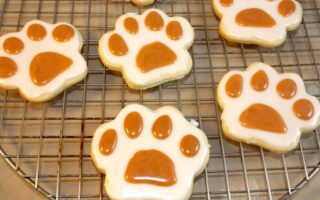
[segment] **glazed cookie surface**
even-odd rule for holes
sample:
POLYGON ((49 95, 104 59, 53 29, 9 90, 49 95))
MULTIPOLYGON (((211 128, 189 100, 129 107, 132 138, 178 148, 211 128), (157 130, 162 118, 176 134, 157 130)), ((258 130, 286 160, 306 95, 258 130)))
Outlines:
POLYGON ((112 70, 120 71, 125 80, 130 88, 137 89, 145 89, 153 87, 165 82, 178 79, 183 77, 190 72, 192 65, 192 59, 187 49, 192 45, 194 37, 194 33, 193 29, 188 21, 181 17, 168 17, 163 11, 156 9, 149 9, 141 15, 130 13, 120 16, 117 20, 115 26, 115 30, 108 32, 102 36, 99 42, 99 55, 103 63, 112 70))
POLYGON ((244 0, 212 0, 215 12, 221 20, 220 22, 219 29, 220 34, 226 39, 232 42, 251 44, 257 44, 266 47, 275 47, 280 45, 286 40, 287 31, 291 31, 297 29, 302 19, 302 7, 297 1, 293 0, 250 0, 252 1, 244 0))
POLYGON ((131 0, 131 3, 132 1, 135 5, 140 6, 146 6, 154 3, 155 0, 131 0))
POLYGON ((45 22, 37 20, 32 20, 27 23, 20 32, 9 33, 0 37, 0 87, 7 89, 19 89, 20 95, 30 101, 39 102, 49 100, 57 95, 66 88, 84 79, 87 73, 87 65, 80 53, 82 46, 82 39, 80 34, 72 25, 65 23, 49 24, 45 22))
POLYGON ((291 73, 278 73, 269 65, 262 63, 254 63, 249 66, 246 71, 231 71, 224 75, 218 86, 218 102, 223 111, 221 118, 223 131, 226 136, 234 140, 261 146, 273 152, 286 152, 296 148, 302 132, 309 132, 316 128, 320 122, 320 107, 318 99, 306 93, 305 87, 302 79, 297 74, 291 73))
POLYGON ((175 200, 187 199, 191 195, 194 177, 202 172, 207 164, 209 157, 209 145, 205 134, 199 129, 190 124, 176 108, 167 106, 152 111, 142 105, 132 104, 123 108, 114 120, 108 123, 103 124, 95 131, 91 146, 91 155, 97 168, 102 172, 106 174, 105 186, 108 196, 112 199, 152 199, 175 200))

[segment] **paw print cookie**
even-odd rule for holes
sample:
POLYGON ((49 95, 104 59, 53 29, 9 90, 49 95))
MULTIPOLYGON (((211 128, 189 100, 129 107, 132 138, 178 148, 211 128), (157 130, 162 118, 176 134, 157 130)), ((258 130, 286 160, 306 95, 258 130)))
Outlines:
POLYGON ((132 1, 135 5, 140 6, 145 6, 153 4, 155 0, 131 0, 131 3, 132 1))
POLYGON ((218 102, 223 111, 221 118, 223 131, 226 136, 237 141, 258 145, 274 152, 286 152, 291 150, 296 147, 303 132, 309 132, 316 128, 320 122, 320 107, 318 99, 306 93, 305 87, 303 81, 297 74, 291 73, 278 73, 269 65, 262 63, 253 63, 245 72, 235 71, 231 71, 224 75, 218 86, 218 102))
POLYGON ((257 44, 266 47, 275 47, 280 45, 285 41, 287 32, 294 30, 298 27, 302 19, 302 7, 297 1, 293 0, 216 0, 212 0, 214 9, 219 18, 221 18, 219 29, 220 34, 229 41, 250 44, 257 44))
POLYGON ((137 89, 146 89, 168 81, 178 79, 183 77, 190 72, 192 65, 192 59, 187 49, 192 45, 194 37, 194 33, 193 29, 188 21, 181 17, 168 17, 163 11, 156 9, 149 9, 141 15, 130 13, 121 16, 117 19, 114 31, 108 32, 102 36, 99 42, 99 55, 103 63, 112 70, 120 71, 130 88, 137 89))
POLYGON ((205 134, 199 129, 190 124, 176 108, 167 106, 152 111, 142 105, 135 104, 124 107, 114 120, 99 127, 94 134, 91 146, 91 155, 97 168, 102 172, 106 174, 105 182, 105 186, 108 196, 112 199, 130 199, 134 200, 147 199, 172 200, 178 200, 187 199, 191 196, 194 177, 201 173, 207 164, 209 157, 209 145, 205 134))
POLYGON ((72 25, 65 23, 49 24, 45 22, 37 20, 32 20, 27 23, 20 32, 9 33, 0 37, 0 87, 7 89, 18 89, 21 95, 26 99, 30 101, 39 102, 50 100, 68 87, 84 79, 87 73, 87 65, 80 53, 82 46, 82 38, 80 34, 72 25))

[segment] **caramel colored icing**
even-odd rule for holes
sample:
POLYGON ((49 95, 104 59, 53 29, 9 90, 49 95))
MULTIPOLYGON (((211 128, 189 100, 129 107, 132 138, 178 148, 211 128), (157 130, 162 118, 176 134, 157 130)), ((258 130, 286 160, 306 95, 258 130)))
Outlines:
POLYGON ((162 18, 157 12, 153 11, 151 12, 146 16, 145 20, 145 24, 147 28, 153 31, 158 31, 162 29, 164 25, 164 22, 162 18))
POLYGON ((154 136, 158 139, 165 139, 171 134, 172 128, 172 122, 171 118, 167 115, 162 115, 164 116, 160 116, 154 123, 152 127, 152 132, 154 136))
POLYGON ((0 78, 6 78, 10 77, 16 73, 17 71, 17 66, 15 62, 11 59, 7 57, 0 57, 0 78))
POLYGON ((66 25, 62 24, 54 28, 52 35, 55 40, 59 42, 66 42, 73 38, 75 33, 73 28, 68 25, 66 25))
POLYGON ((279 3, 278 7, 278 11, 283 17, 287 17, 291 15, 291 14, 295 12, 296 8, 296 6, 293 2, 292 0, 283 0, 279 3))
POLYGON ((110 129, 103 133, 103 134, 100 141, 99 145, 99 149, 101 153, 102 154, 106 156, 111 154, 114 150, 116 146, 117 142, 117 134, 115 130, 114 129, 110 129))
POLYGON ((128 52, 128 48, 123 38, 118 34, 112 34, 109 39, 108 44, 109 50, 110 48, 111 53, 117 56, 121 56, 127 54, 128 52))
POLYGON ((267 28, 272 27, 277 24, 276 23, 276 22, 269 14, 262 10, 257 8, 248 8, 250 9, 246 9, 239 12, 236 17, 236 21, 239 25, 249 27, 265 27, 267 28))
POLYGON ((124 22, 124 26, 127 31, 131 34, 135 34, 137 33, 139 28, 138 23, 133 17, 129 17, 125 19, 124 22))
POLYGON ((45 53, 40 53, 35 56, 32 61, 30 65, 30 76, 32 80, 36 85, 41 86, 45 85, 46 84, 69 68, 72 65, 73 61, 69 58, 61 54, 53 52, 43 52, 45 53))
POLYGON ((297 86, 295 82, 291 79, 284 79, 278 83, 277 86, 277 91, 279 95, 280 96, 285 99, 289 99, 295 96, 295 95, 297 91, 297 86))
POLYGON ((296 116, 301 119, 303 120, 307 120, 311 119, 314 113, 314 109, 313 105, 309 100, 305 99, 300 99, 296 101, 293 106, 293 110, 296 116))
POLYGON ((131 183, 147 184, 151 184, 161 186, 169 186, 174 185, 177 181, 174 164, 170 158, 162 152, 155 150, 144 150, 142 151, 138 151, 130 160, 127 167, 125 174, 125 180, 131 183))
POLYGON ((183 154, 187 157, 192 157, 196 155, 198 153, 200 146, 199 140, 194 136, 192 135, 187 135, 185 136, 184 136, 180 143, 180 149, 183 154))
POLYGON ((263 70, 260 70, 258 71, 252 76, 251 81, 251 87, 255 90, 259 92, 263 91, 268 88, 269 82, 268 78, 266 74, 263 70))
POLYGON ((140 135, 143 128, 143 120, 141 116, 138 112, 132 112, 128 114, 124 121, 124 129, 126 133, 129 138, 135 138, 139 136, 140 135))
POLYGON ((255 129, 277 133, 282 134, 287 132, 287 128, 285 123, 278 111, 277 111, 268 105, 256 103, 258 104, 254 104, 249 107, 241 114, 239 119, 242 125, 248 128, 255 129))
POLYGON ((241 95, 243 86, 243 80, 242 76, 238 74, 235 74, 231 76, 227 82, 225 88, 225 90, 229 97, 235 98, 241 95))
POLYGON ((177 21, 172 21, 169 23, 168 24, 166 28, 166 32, 168 37, 173 40, 179 40, 183 35, 183 31, 181 26, 179 22, 177 21))
POLYGON ((232 3, 233 5, 233 0, 220 0, 220 4, 225 7, 229 7, 232 3))
POLYGON ((28 37, 32 40, 37 41, 41 40, 45 37, 47 33, 46 30, 42 25, 38 24, 33 24, 29 26, 27 32, 28 37))
POLYGON ((136 63, 140 70, 144 73, 151 71, 158 68, 164 67, 173 63, 174 63, 177 58, 176 54, 169 47, 164 44, 160 42, 153 42, 142 47, 139 52, 136 59, 136 63))
POLYGON ((14 37, 10 37, 6 39, 3 44, 3 48, 7 53, 12 54, 17 54, 21 52, 24 48, 24 44, 23 43, 19 38, 14 37))

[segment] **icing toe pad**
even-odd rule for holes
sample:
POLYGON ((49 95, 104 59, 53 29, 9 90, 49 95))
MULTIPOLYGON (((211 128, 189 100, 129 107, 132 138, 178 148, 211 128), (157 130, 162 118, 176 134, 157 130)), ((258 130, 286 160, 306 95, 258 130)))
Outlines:
POLYGON ((178 79, 183 77, 190 72, 192 65, 192 59, 187 49, 192 45, 194 37, 194 33, 193 29, 188 21, 181 17, 168 17, 163 11, 156 9, 149 9, 141 15, 132 13, 128 13, 119 17, 116 22, 114 31, 108 32, 102 36, 99 42, 99 55, 103 63, 109 68, 116 71, 120 71, 125 80, 130 88, 137 89, 145 89, 153 87, 165 82, 178 79))
POLYGON ((223 131, 226 136, 234 140, 261 146, 271 151, 278 152, 286 152, 291 150, 296 147, 303 132, 309 132, 316 128, 320 123, 320 107, 318 99, 306 93, 305 87, 303 81, 297 74, 291 73, 278 73, 269 65, 262 63, 254 63, 249 66, 246 71, 231 71, 224 75, 218 86, 218 102, 223 111, 221 117, 223 131))
POLYGON ((9 33, 0 37, 0 87, 7 89, 18 89, 21 95, 29 101, 40 102, 49 100, 53 98, 68 87, 84 79, 87 73, 87 65, 80 53, 82 46, 82 38, 80 34, 71 24, 65 23, 49 24, 39 20, 32 20, 27 23, 20 32, 9 33))
POLYGON ((209 145, 205 134, 199 129, 190 124, 176 108, 167 106, 152 111, 141 105, 134 104, 124 107, 113 121, 103 124, 95 131, 91 146, 91 155, 97 168, 106 175, 105 187, 108 195, 111 199, 129 199, 133 200, 148 199, 173 200, 188 199, 191 195, 194 178, 204 170, 209 158, 209 145))
POLYGON ((214 10, 218 17, 221 18, 219 29, 220 34, 226 39, 232 42, 251 44, 257 44, 266 47, 275 47, 280 45, 285 41, 287 32, 297 29, 302 20, 302 6, 295 0, 218 0, 212 0, 214 10))

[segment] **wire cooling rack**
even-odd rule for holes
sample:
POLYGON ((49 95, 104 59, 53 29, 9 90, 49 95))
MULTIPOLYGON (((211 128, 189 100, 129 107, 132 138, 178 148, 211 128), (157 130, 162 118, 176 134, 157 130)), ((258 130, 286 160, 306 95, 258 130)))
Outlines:
POLYGON ((73 23, 80 31, 84 39, 83 55, 88 63, 89 71, 88 77, 82 82, 68 89, 52 101, 45 103, 30 103, 21 99, 16 92, 0 90, 0 152, 9 164, 37 190, 47 197, 53 199, 70 199, 79 198, 96 199, 107 198, 103 185, 104 176, 98 173, 90 159, 90 144, 94 130, 102 123, 112 120, 122 107, 131 103, 141 103, 151 108, 167 105, 174 106, 181 110, 188 119, 195 119, 206 133, 212 146, 209 164, 205 171, 196 179, 192 199, 234 198, 239 199, 284 199, 304 186, 306 182, 318 172, 320 157, 319 135, 316 131, 301 139, 298 149, 286 154, 274 154, 260 148, 230 141, 223 137, 220 125, 220 113, 215 96, 216 86, 222 75, 232 69, 245 69, 251 62, 261 61, 271 64, 279 71, 296 72, 303 77, 309 93, 318 97, 320 93, 320 76, 319 72, 320 54, 320 47, 319 0, 301 0, 304 10, 304 20, 297 31, 289 33, 285 44, 278 48, 266 49, 251 45, 240 45, 230 44, 217 35, 218 21, 213 13, 210 0, 158 0, 152 7, 160 8, 169 15, 178 15, 187 18, 195 29, 195 42, 191 49, 194 65, 192 72, 186 77, 180 80, 167 83, 145 91, 130 90, 119 75, 112 73, 101 64, 97 52, 98 40, 103 33, 114 28, 115 19, 122 14, 128 12, 142 13, 145 8, 139 8, 127 1, 77 0, 0 0, 0 22, 1 34, 19 30, 28 20, 39 19, 53 23, 63 21, 73 23))

